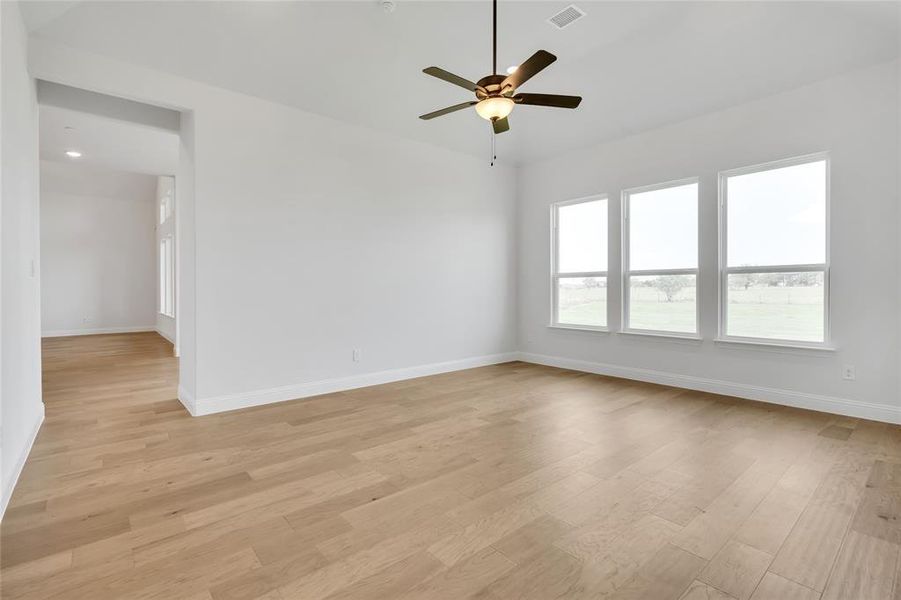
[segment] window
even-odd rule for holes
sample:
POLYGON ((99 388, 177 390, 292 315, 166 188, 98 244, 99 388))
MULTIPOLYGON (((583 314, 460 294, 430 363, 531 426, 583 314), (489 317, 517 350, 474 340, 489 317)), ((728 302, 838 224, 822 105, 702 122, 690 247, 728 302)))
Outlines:
POLYGON ((159 311, 162 315, 174 318, 174 287, 175 283, 174 276, 174 245, 172 236, 167 236, 160 239, 159 256, 160 292, 159 307, 159 311))
POLYGON ((720 173, 721 280, 720 285, 720 337, 727 339, 732 338, 820 345, 828 340, 827 317, 828 281, 829 277, 827 223, 829 188, 829 164, 827 155, 819 154, 720 173))
POLYGON ((698 224, 698 181, 692 179, 623 191, 624 238, 623 243, 623 276, 624 286, 623 331, 665 334, 692 337, 697 334, 698 224))
POLYGON ((159 224, 163 224, 167 222, 172 215, 173 209, 173 202, 171 190, 159 198, 159 224))
POLYGON ((161 225, 167 223, 174 214, 174 178, 167 176, 162 176, 158 178, 157 187, 158 211, 158 223, 161 225))
POLYGON ((607 245, 608 209, 606 196, 559 203, 552 206, 553 246, 552 291, 553 296, 551 326, 604 330, 607 326, 607 245))

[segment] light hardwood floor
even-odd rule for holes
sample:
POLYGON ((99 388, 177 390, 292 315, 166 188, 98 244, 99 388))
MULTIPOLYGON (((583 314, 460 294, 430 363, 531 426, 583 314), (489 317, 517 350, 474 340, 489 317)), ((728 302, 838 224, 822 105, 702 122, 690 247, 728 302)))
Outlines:
POLYGON ((47 339, 44 345, 46 419, 2 524, 2 597, 38 599, 181 599, 200 600, 352 598, 404 599, 613 598, 618 599, 901 600, 901 427, 518 363, 482 368, 201 418, 191 418, 175 398, 176 368, 169 344, 153 333, 47 339))

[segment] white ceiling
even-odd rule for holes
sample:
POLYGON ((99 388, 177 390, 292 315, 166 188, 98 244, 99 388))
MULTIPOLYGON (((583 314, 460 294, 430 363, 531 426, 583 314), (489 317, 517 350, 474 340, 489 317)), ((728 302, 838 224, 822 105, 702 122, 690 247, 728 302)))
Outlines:
MULTIPOLYGON (((23 9, 35 35, 205 82, 295 106, 317 113, 481 156, 488 154, 488 125, 469 110, 426 122, 417 115, 470 99, 466 91, 422 74, 420 69, 434 64, 476 81, 490 70, 490 3, 486 1, 424 2, 398 0, 395 13, 385 14, 377 2, 329 2, 29 2, 23 9)), ((891 2, 576 2, 589 15, 559 32, 544 21, 569 2, 501 2, 499 10, 499 70, 521 61, 541 47, 559 56, 558 61, 524 86, 523 91, 583 95, 583 104, 575 111, 519 106, 510 117, 511 131, 497 138, 501 160, 525 162, 638 132, 783 91, 855 68, 890 60, 898 55, 899 4, 891 2)))
POLYGON ((178 164, 179 140, 176 133, 53 106, 41 105, 39 114, 40 130, 40 158, 44 160, 82 165, 86 167, 155 175, 174 175, 178 164), (64 153, 70 149, 82 152, 83 156, 77 159, 68 158, 64 153))

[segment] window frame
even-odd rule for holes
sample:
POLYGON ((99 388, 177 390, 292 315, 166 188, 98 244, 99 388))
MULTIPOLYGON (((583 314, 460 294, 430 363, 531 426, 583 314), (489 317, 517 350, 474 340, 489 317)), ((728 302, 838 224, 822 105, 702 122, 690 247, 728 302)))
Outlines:
POLYGON ((163 225, 169 222, 173 214, 172 205, 172 192, 171 190, 159 198, 159 214, 157 215, 158 225, 163 225))
POLYGON ((550 315, 548 327, 552 328, 600 332, 609 332, 610 313, 609 290, 610 236, 610 199, 607 193, 556 202, 550 205, 551 264, 550 269, 550 315), (567 272, 562 274, 559 270, 559 232, 558 225, 560 208, 595 201, 605 201, 607 213, 607 229, 605 233, 607 246, 607 268, 603 271, 567 272), (606 279, 605 293, 607 293, 607 308, 605 316, 606 325, 599 326, 580 324, 562 323, 558 322, 559 279, 564 278, 577 278, 602 277, 606 279))
POLYGON ((830 261, 831 243, 831 158, 828 151, 823 151, 718 172, 718 231, 719 235, 718 256, 718 333, 716 341, 802 349, 832 349, 830 317, 831 311, 830 261), (825 184, 825 242, 824 263, 738 267, 728 267, 728 178, 738 176, 812 163, 825 162, 826 179, 825 184), (797 272, 823 273, 824 304, 823 309, 823 341, 815 342, 785 338, 770 338, 727 335, 728 306, 728 278, 729 274, 792 273, 797 272))
POLYGON ((701 238, 701 184, 699 175, 653 184, 623 189, 621 193, 621 223, 622 229, 621 260, 622 264, 621 281, 622 296, 621 301, 621 333, 635 335, 666 337, 694 340, 700 340, 701 304, 700 290, 701 238), (630 266, 630 195, 677 187, 686 186, 684 185, 697 184, 696 210, 697 226, 696 240, 697 252, 696 268, 642 270, 631 271, 630 266), (629 282, 631 277, 652 276, 661 276, 664 275, 695 275, 695 332, 685 332, 631 328, 630 323, 630 289, 629 282))

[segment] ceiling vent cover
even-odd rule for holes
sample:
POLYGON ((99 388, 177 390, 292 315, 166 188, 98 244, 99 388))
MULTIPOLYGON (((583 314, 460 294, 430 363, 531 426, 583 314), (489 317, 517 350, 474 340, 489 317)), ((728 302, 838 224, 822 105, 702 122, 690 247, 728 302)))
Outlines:
POLYGON ((570 5, 548 19, 548 22, 557 28, 562 29, 570 25, 577 20, 583 17, 586 13, 574 5, 570 5))

